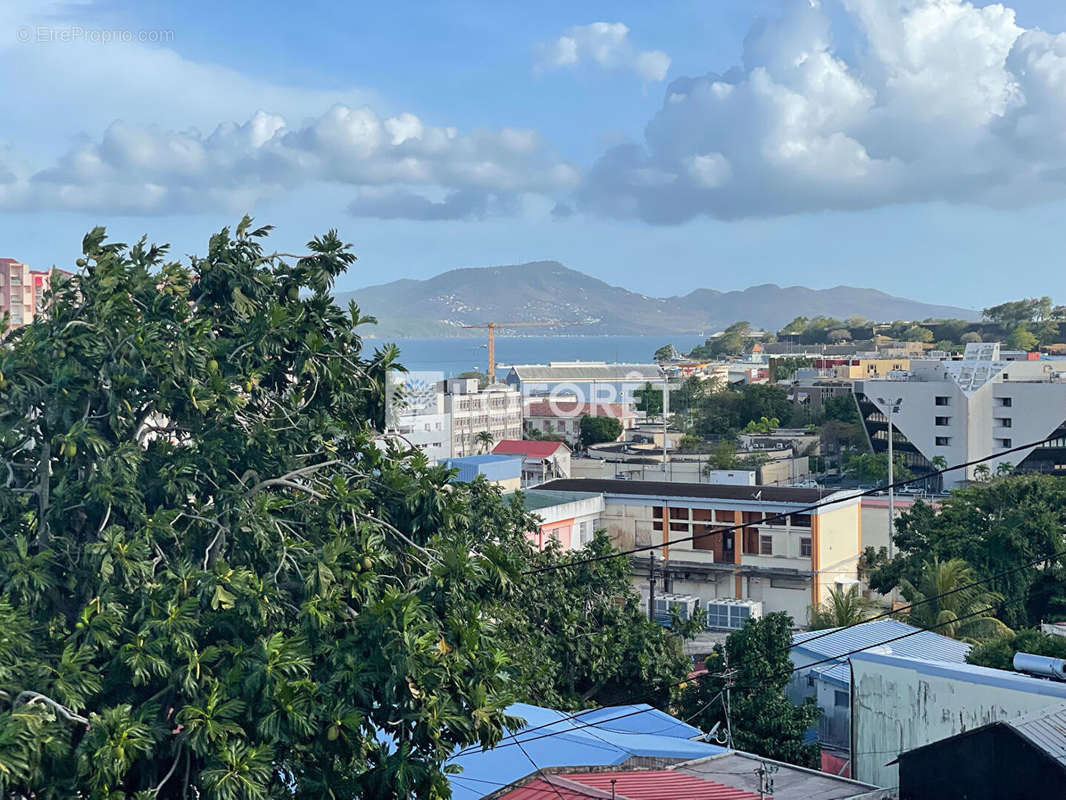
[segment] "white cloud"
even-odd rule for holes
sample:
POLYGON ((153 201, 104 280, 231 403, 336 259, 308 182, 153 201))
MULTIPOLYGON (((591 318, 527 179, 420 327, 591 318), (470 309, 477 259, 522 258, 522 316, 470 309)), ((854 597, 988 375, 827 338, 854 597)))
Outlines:
POLYGON ((1066 35, 1019 28, 1012 10, 999 5, 979 8, 961 0, 840 0, 849 34, 858 36, 849 61, 836 49, 830 20, 816 0, 790 0, 779 19, 756 24, 745 40, 742 64, 726 73, 674 80, 668 87, 663 105, 646 127, 644 144, 613 147, 594 164, 578 194, 580 208, 616 216, 634 216, 656 223, 674 223, 702 215, 728 219, 936 200, 1017 205, 1066 196, 1066 35))
POLYGON ((336 105, 301 127, 290 127, 282 116, 258 112, 242 124, 225 123, 206 136, 194 131, 175 131, 113 122, 99 140, 77 146, 51 167, 32 174, 25 170, 0 186, 0 207, 10 209, 47 209, 110 211, 129 213, 184 213, 218 208, 228 211, 246 210, 254 201, 300 185, 323 182, 377 189, 360 195, 351 210, 371 212, 368 202, 381 201, 386 217, 400 216, 406 207, 414 218, 474 217, 508 207, 511 199, 523 193, 549 193, 574 189, 579 173, 550 149, 535 132, 513 129, 460 133, 456 128, 427 125, 410 112, 382 120, 372 109, 336 105), (447 196, 440 203, 415 194, 415 189, 447 196))
POLYGON ((570 27, 558 39, 538 46, 538 69, 575 67, 582 63, 592 62, 605 69, 630 71, 646 82, 664 81, 670 64, 670 58, 665 52, 654 50, 636 51, 628 40, 629 28, 621 22, 596 22, 588 25, 570 27))

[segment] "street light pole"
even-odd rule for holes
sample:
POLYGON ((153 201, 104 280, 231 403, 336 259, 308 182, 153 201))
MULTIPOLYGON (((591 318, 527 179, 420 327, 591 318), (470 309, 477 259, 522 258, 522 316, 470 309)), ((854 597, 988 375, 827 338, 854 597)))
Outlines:
POLYGON ((887 406, 888 412, 888 494, 889 501, 888 538, 888 557, 890 561, 894 555, 894 475, 893 426, 894 414, 898 412, 902 402, 902 398, 897 398, 894 402, 886 403, 883 398, 877 398, 881 404, 887 406))

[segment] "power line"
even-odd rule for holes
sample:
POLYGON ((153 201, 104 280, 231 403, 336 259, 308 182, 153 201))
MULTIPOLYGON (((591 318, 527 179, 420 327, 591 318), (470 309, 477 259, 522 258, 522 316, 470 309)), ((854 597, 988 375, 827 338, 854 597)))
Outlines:
MULTIPOLYGON (((953 471, 963 469, 1017 452, 1039 446, 1060 437, 1056 434, 1039 440, 1001 451, 997 453, 930 472, 919 477, 913 477, 861 492, 848 494, 842 497, 822 501, 785 512, 781 512, 764 518, 761 522, 765 523, 839 504, 852 501, 856 499, 881 493, 889 488, 893 489, 953 471)), ((662 547, 733 532, 754 527, 751 523, 742 523, 726 527, 629 549, 587 558, 554 563, 523 571, 524 575, 544 573, 627 556, 648 551, 653 551, 662 547)))

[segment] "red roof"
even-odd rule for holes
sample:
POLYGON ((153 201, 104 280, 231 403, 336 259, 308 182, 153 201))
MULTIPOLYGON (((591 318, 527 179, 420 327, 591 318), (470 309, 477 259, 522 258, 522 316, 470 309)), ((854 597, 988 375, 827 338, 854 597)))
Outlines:
POLYGON ((498 800, 545 800, 556 797, 556 789, 563 800, 600 800, 612 797, 612 779, 614 795, 618 800, 737 800, 759 800, 759 795, 698 777, 667 770, 643 770, 639 771, 611 771, 591 773, 567 773, 548 776, 530 781, 501 796, 498 800))
POLYGON ((501 440, 493 449, 493 454, 504 455, 521 455, 532 458, 546 458, 555 454, 561 447, 570 450, 563 442, 532 440, 501 440))
POLYGON ((583 415, 612 417, 618 419, 624 419, 636 416, 634 411, 621 403, 586 403, 575 400, 555 399, 529 402, 524 416, 531 417, 579 417, 583 415))

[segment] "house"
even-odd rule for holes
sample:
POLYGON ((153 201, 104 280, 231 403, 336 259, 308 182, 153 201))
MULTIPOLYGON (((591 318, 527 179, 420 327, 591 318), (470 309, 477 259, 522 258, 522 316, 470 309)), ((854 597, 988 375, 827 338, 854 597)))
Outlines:
POLYGON ((507 385, 521 393, 523 397, 571 396, 584 403, 620 403, 631 404, 635 402, 634 392, 643 389, 648 382, 661 389, 665 380, 662 369, 655 363, 616 363, 575 361, 571 362, 551 362, 546 365, 515 365, 511 367, 505 379, 507 385))
POLYGON ((623 438, 625 430, 632 429, 636 424, 638 415, 633 406, 621 403, 585 403, 572 398, 553 398, 549 400, 527 400, 524 413, 524 429, 527 435, 534 431, 543 434, 553 434, 564 437, 571 447, 580 443, 582 416, 603 417, 610 417, 618 420, 622 427, 622 432, 618 438, 623 438))
POLYGON ((574 550, 582 548, 591 541, 599 523, 604 507, 603 496, 595 493, 546 491, 541 489, 528 489, 521 494, 524 509, 540 519, 539 529, 530 537, 539 551, 552 539, 558 541, 563 550, 574 550))
POLYGON ((963 664, 971 646, 945 636, 908 625, 895 619, 885 618, 849 627, 794 634, 790 656, 795 669, 786 691, 792 702, 799 704, 812 697, 823 712, 814 735, 822 747, 822 768, 840 774, 850 774, 851 742, 851 685, 850 654, 863 648, 876 648, 878 652, 892 653, 913 658, 963 664))
POLYGON ((522 458, 518 456, 510 456, 487 454, 457 458, 445 459, 441 462, 446 468, 459 470, 456 480, 463 482, 469 482, 474 480, 480 475, 485 477, 488 482, 498 486, 504 491, 514 492, 521 487, 522 458))
POLYGON ((969 800, 1018 800, 1047 797, 1066 788, 1066 702, 1042 708, 1013 719, 994 722, 902 753, 898 758, 899 776, 899 795, 902 800, 938 800, 945 797, 963 797, 969 800))
POLYGON ((533 440, 512 440, 508 439, 499 442, 493 449, 493 455, 519 455, 523 460, 521 483, 523 488, 537 485, 556 478, 569 478, 571 449, 564 443, 555 441, 533 440))
POLYGON ((697 740, 702 731, 648 705, 614 706, 570 714, 556 710, 516 702, 506 712, 524 720, 526 725, 512 732, 508 730, 496 748, 483 751, 477 746, 464 748, 451 756, 444 766, 461 768, 460 773, 448 774, 453 800, 473 800, 493 794, 536 772, 530 761, 542 769, 565 767, 596 767, 617 766, 653 758, 658 764, 683 762, 725 752, 725 748, 697 740))
MULTIPOLYGON (((806 624, 809 605, 826 600, 832 587, 857 583, 857 566, 862 543, 857 493, 805 488, 584 478, 552 481, 540 488, 552 491, 596 492, 603 495, 605 505, 602 522, 614 546, 621 550, 662 543, 655 551, 660 592, 694 596, 704 606, 718 599, 748 601, 757 612, 786 611, 801 626, 806 624), (734 525, 744 527, 721 533, 734 525)), ((633 556, 633 582, 641 592, 647 595, 651 552, 633 556)))
POLYGON ((522 435, 522 409, 521 398, 518 392, 502 384, 493 384, 480 389, 477 379, 449 379, 444 384, 444 409, 451 419, 451 457, 462 457, 483 453, 491 444, 481 441, 480 435, 487 433, 496 442, 507 439, 519 439, 522 435))
POLYGON ((900 782, 897 757, 910 750, 995 722, 1007 721, 1066 701, 1066 683, 1034 677, 1030 675, 967 664, 928 661, 866 650, 850 657, 852 702, 852 774, 859 780, 885 786, 897 786, 900 782))

